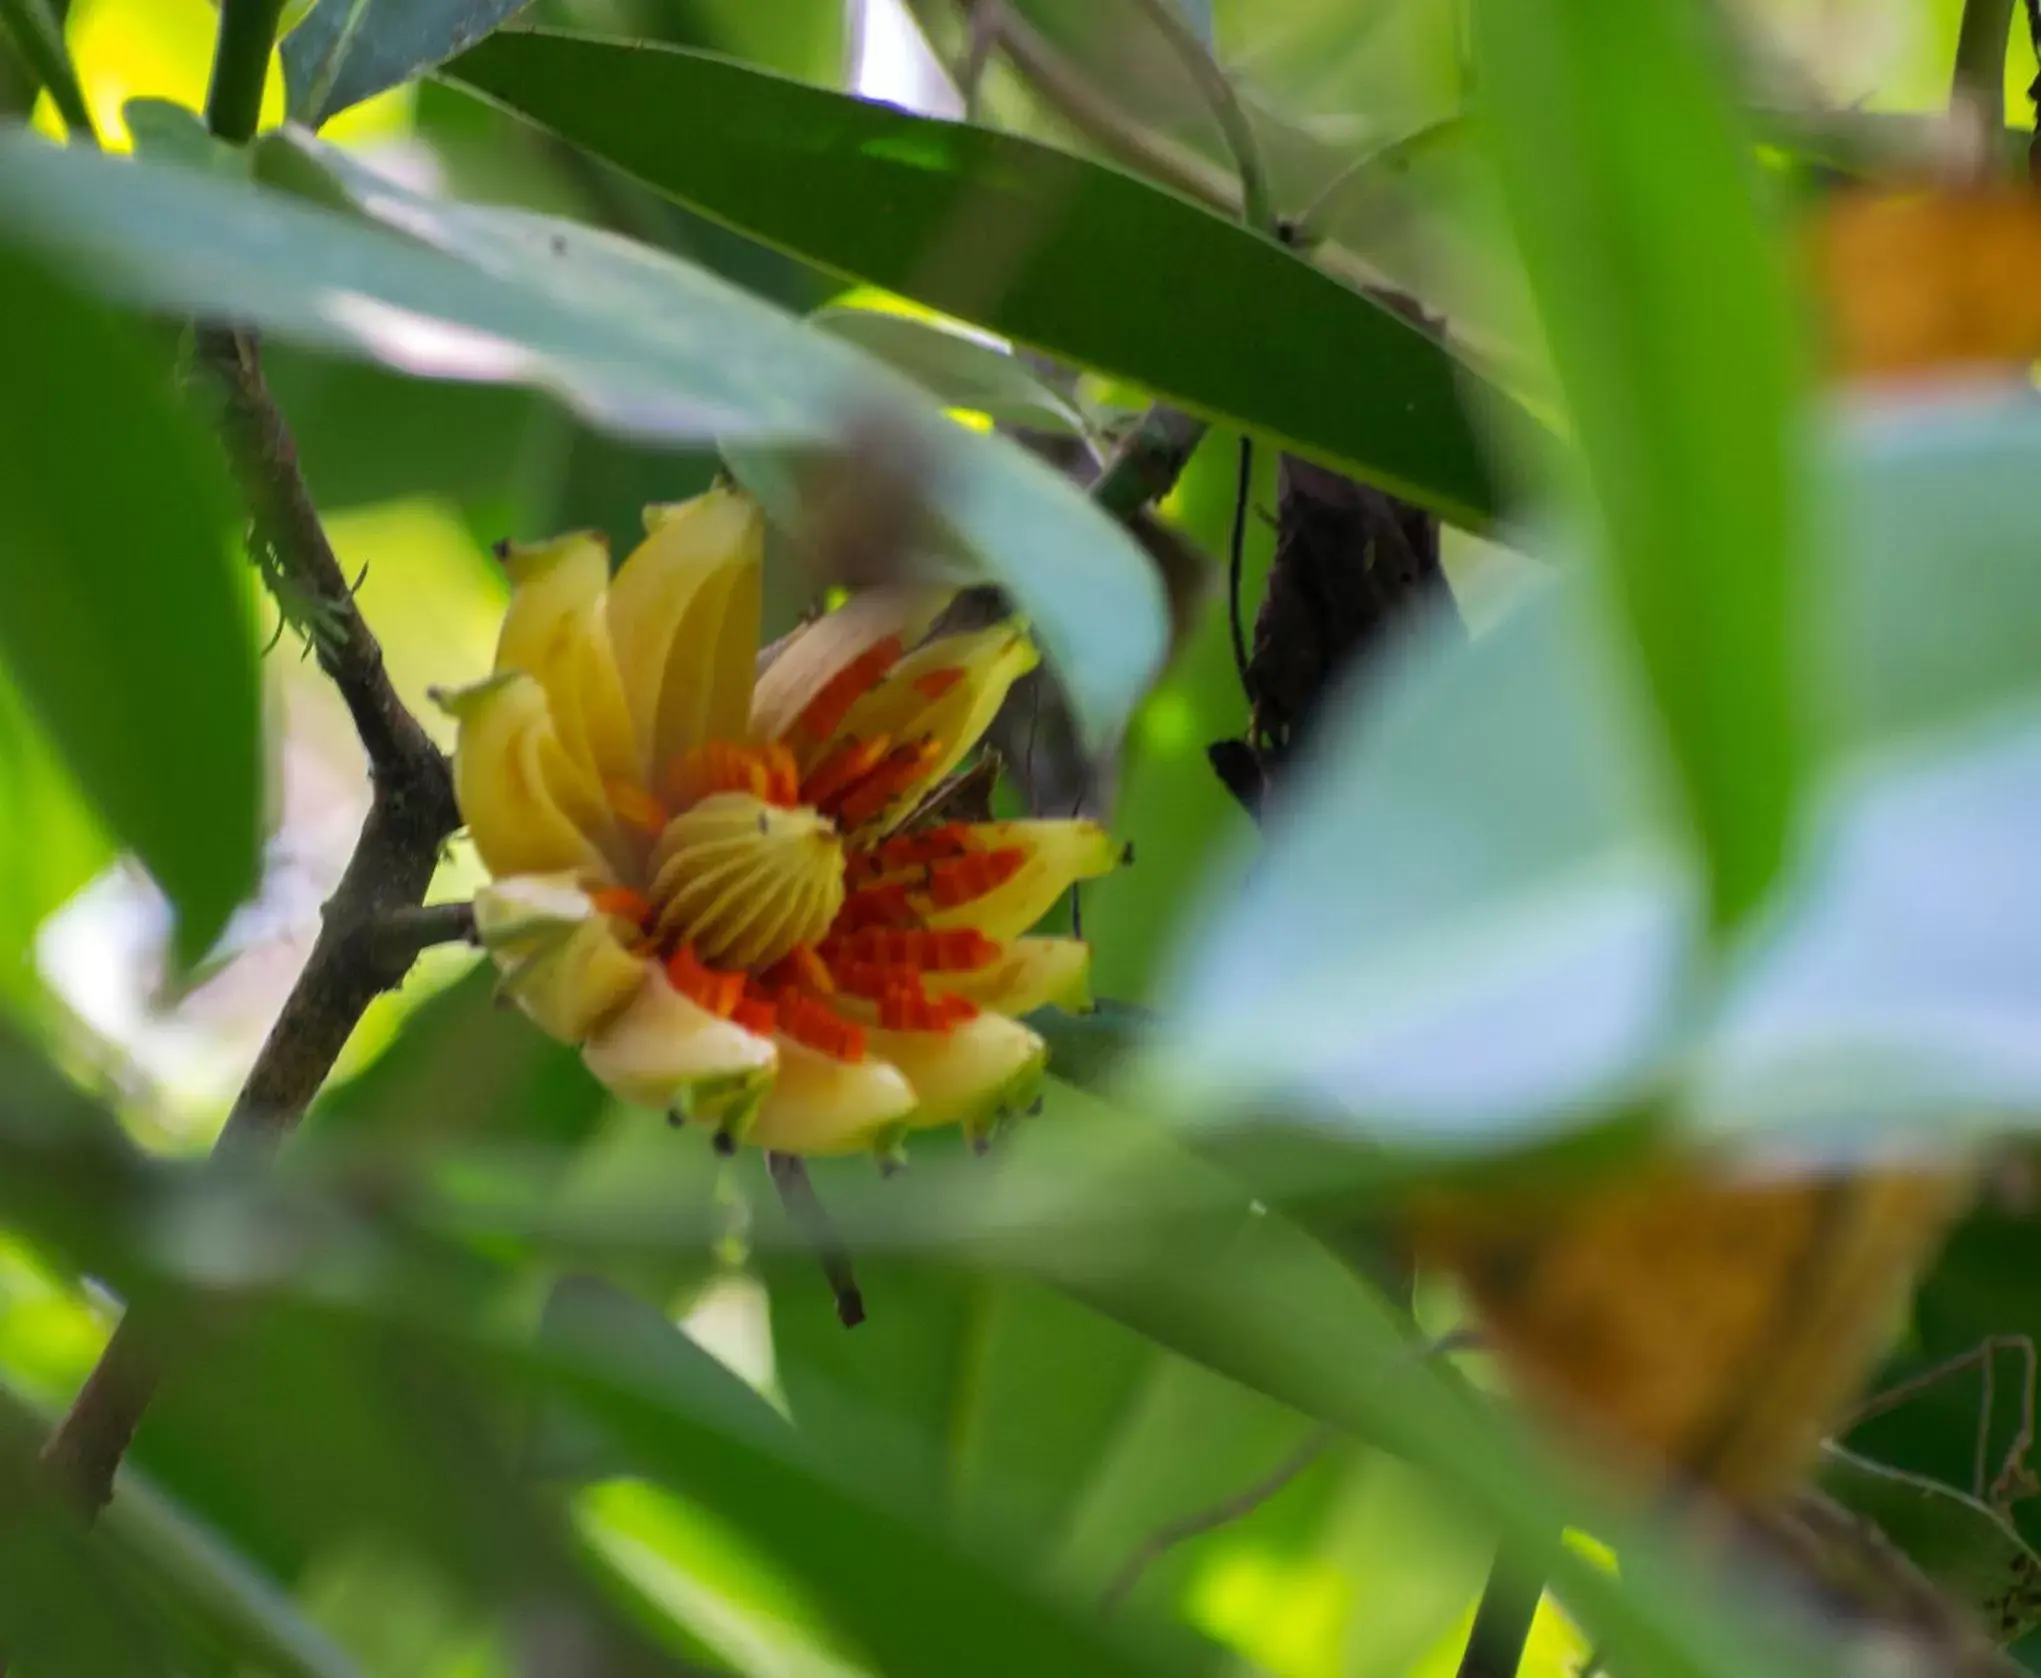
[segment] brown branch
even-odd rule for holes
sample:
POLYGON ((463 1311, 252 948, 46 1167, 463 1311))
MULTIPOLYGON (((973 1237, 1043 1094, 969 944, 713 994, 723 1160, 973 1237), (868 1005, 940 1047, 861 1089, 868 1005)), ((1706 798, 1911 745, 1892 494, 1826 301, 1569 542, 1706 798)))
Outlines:
MULTIPOLYGON (((198 332, 197 363, 220 397, 219 427, 260 543, 313 616, 315 654, 346 702, 369 760, 374 799, 340 884, 322 911, 321 931, 226 1120, 215 1157, 274 1149, 307 1109, 364 1012, 377 995, 401 982, 424 943, 462 935, 457 905, 430 912, 418 909, 446 839, 460 823, 447 761, 390 686, 377 640, 361 617, 306 490, 293 438, 266 385, 251 335, 211 326, 198 332)), ((89 1516, 111 1496, 115 1473, 163 1376, 168 1354, 145 1316, 127 1316, 41 1453, 43 1461, 89 1516)))

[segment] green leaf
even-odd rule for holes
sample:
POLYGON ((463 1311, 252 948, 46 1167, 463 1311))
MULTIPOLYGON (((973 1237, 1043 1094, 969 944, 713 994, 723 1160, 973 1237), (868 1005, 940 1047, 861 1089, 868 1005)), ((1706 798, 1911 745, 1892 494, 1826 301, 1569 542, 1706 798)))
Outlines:
POLYGON ((502 1354, 572 1401, 653 1478, 713 1512, 780 1562, 892 1678, 940 1678, 984 1666, 987 1649, 997 1649, 1000 1666, 1022 1671, 1094 1676, 1198 1670, 1198 1664, 1165 1664, 1128 1639, 1110 1637, 1094 1621, 1021 1582, 1012 1571, 854 1489, 854 1475, 814 1461, 789 1432, 767 1428, 765 1407, 733 1405, 728 1373, 693 1358, 663 1358, 655 1372, 605 1315, 561 1314, 546 1342, 534 1352, 502 1354))
MULTIPOLYGON (((986 1260, 1051 1282, 1190 1359, 1409 1460, 1546 1569, 1552 1587, 1617 1665, 1674 1678, 1816 1671, 1802 1642, 1746 1603, 1726 1614, 1716 1592, 1698 1593, 1652 1536, 1628 1526, 1533 1460, 1503 1421, 1432 1364, 1409 1324, 1362 1279, 1275 1211, 1250 1203, 1211 1168, 1151 1137, 1142 1147, 1130 1135, 1119 1178, 1086 1186, 1104 1204, 1131 1189, 1210 1210, 1018 1235, 995 1243, 986 1260), (1555 1540, 1563 1521, 1592 1532, 1621 1556, 1621 1581, 1555 1540)), ((1101 1129, 1133 1123, 1094 1101, 1085 1122, 1101 1129)))
POLYGON ((2041 1559, 2003 1516, 1975 1498, 1933 1479, 1899 1470, 1830 1444, 1824 1447, 1817 1475, 1821 1491, 1854 1514, 1870 1522, 1941 1589, 1970 1608, 1997 1641, 2010 1644, 2041 1621, 2041 1559))
POLYGON ((1075 410, 1037 379, 1011 353, 942 324, 872 309, 828 307, 810 317, 816 324, 897 368, 951 407, 979 412, 1000 423, 1066 435, 1082 435, 1085 425, 1075 410))
POLYGON ((1469 416, 1508 427, 1529 423, 1422 332, 1283 249, 1159 188, 1028 140, 927 118, 780 79, 708 55, 584 36, 523 30, 500 34, 452 64, 446 73, 725 223, 831 270, 869 282, 1033 348, 1136 381, 1198 414, 1239 423, 1289 447, 1366 477, 1462 523, 1487 524, 1501 500, 1469 416), (1281 334, 1242 334, 1240 310, 1248 304, 1285 324, 1281 334))
POLYGON ((245 178, 249 169, 246 152, 213 136, 199 113, 168 98, 136 97, 123 102, 122 118, 138 155, 217 173, 229 178, 245 178))
POLYGON ((2041 585, 2028 561, 2027 488, 2041 469, 2041 416, 2011 395, 1859 413, 1831 434, 1816 501, 1825 596, 1801 676, 1825 746, 1800 852, 1767 915, 1703 989, 1698 976, 1700 868, 1654 796, 1659 776, 1631 689, 1612 671, 1607 628, 1578 582, 1542 586, 1471 643, 1435 635, 1368 689, 1346 698, 1244 880, 1219 879, 1145 1064, 1151 1087, 1187 1111, 1299 1117, 1321 1137, 1435 1153, 1462 1143, 1496 1149, 1607 1117, 1646 1097, 1717 1140, 1780 1137, 1845 1158, 1905 1135, 1940 1145, 2041 1120, 2041 1062, 2026 1024, 2041 1006, 2029 951, 2041 940, 2041 888, 2020 859, 2041 811, 2041 585))
POLYGON ((1163 591, 1142 549, 1069 481, 1003 438, 975 434, 945 420, 916 386, 858 351, 695 266, 615 237, 544 216, 450 204, 418 196, 303 136, 263 144, 317 165, 410 239, 262 192, 172 169, 64 152, 24 140, 0 143, 0 236, 41 244, 82 265, 87 280, 153 308, 234 315, 277 336, 376 360, 419 375, 535 385, 561 396, 596 423, 625 436, 841 446, 845 427, 875 414, 899 426, 929 465, 933 510, 1011 593, 1058 664, 1094 737, 1114 732, 1162 660, 1168 634, 1163 591))
MULTIPOLYGON (((258 862, 259 722, 255 648, 244 586, 228 551, 235 520, 220 457, 172 399, 169 368, 152 359, 129 329, 26 255, 0 251, 0 309, 37 326, 16 345, 0 429, 0 652, 15 686, 111 832, 138 855, 175 906, 177 960, 189 965, 209 947, 255 882, 258 862)), ((93 154, 74 154, 89 166, 121 167, 93 154)))
POLYGON ((527 4, 529 0, 319 0, 280 44, 288 117, 316 129, 337 112, 425 73, 477 42, 527 4))
POLYGON ((1735 925, 1763 896, 1783 860, 1805 766, 1805 728, 1794 680, 1808 535, 1798 454, 1800 353, 1780 241, 1759 211, 1750 143, 1731 108, 1711 15, 1691 0, 1636 5, 1624 0, 1481 0, 1473 15, 1484 120, 1599 507, 1614 581, 1707 854, 1712 907, 1718 924, 1735 925))
POLYGON ((1520 1143, 1578 1126, 1633 1096, 1671 1045, 1690 978, 1696 920, 1688 862, 1650 796, 1650 754, 1607 650, 1605 628, 1574 585, 1545 585, 1476 641, 1443 624, 1411 647, 1405 663, 1345 705, 1267 828, 1264 852, 1242 879, 1230 868, 1207 888, 1208 909, 1158 1017, 1143 1086, 1182 1111, 1237 1114, 1259 1103, 1296 1115, 1341 1116, 1350 1135, 1435 1152, 1520 1143))
POLYGON ((112 846, 40 730, 29 717, 0 670, 0 807, 9 813, 0 830, 0 999, 28 1005, 37 989, 32 962, 35 935, 43 919, 112 858, 112 846))

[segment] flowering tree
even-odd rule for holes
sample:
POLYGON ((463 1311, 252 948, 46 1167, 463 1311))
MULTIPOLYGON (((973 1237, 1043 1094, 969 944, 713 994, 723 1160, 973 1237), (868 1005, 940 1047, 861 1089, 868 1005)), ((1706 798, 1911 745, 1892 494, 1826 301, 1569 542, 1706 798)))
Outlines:
POLYGON ((2020 1670, 2041 1605, 2031 1463, 2040 1314, 2027 1134, 2041 1110, 2041 590, 2033 583, 2041 249, 2022 90, 2041 14, 1883 0, 1867 34, 1693 0, 778 0, 770 7, 496 0, 221 0, 216 16, 127 0, 1 0, 0 273, 11 369, 0 442, 0 1668, 31 1674, 1162 1673, 1759 1674, 2020 1670))

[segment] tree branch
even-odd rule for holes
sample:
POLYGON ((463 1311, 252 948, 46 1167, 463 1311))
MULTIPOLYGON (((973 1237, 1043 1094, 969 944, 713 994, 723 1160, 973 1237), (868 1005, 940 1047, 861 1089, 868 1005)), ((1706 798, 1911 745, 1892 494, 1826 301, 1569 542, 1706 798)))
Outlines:
MULTIPOLYGON (((397 696, 384 671, 380 646, 359 613, 310 502, 291 435, 266 386, 253 338, 225 328, 205 327, 198 332, 198 369, 220 388, 219 425, 253 520, 256 541, 267 544, 282 574, 316 614, 318 661, 345 698, 370 761, 372 805, 339 886, 322 911, 322 929, 226 1120, 215 1157, 270 1150, 288 1133, 312 1101, 363 1013, 378 994, 400 983, 423 945, 465 934, 460 905, 418 909, 445 840, 460 823, 447 760, 397 696)), ((162 1378, 164 1353, 147 1320, 131 1314, 120 1323, 97 1365, 43 1449, 42 1460, 89 1515, 110 1498, 114 1475, 162 1378)))

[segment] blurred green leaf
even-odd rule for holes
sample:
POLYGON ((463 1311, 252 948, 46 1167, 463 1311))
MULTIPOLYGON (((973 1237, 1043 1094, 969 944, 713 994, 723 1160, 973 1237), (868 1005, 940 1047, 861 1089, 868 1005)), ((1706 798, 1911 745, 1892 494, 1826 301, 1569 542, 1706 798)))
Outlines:
POLYGON ((877 417, 901 427, 928 464, 935 512, 996 570, 1063 670, 1086 723, 1101 736, 1116 727, 1161 660, 1167 633, 1162 589, 1139 545, 1067 480, 1004 439, 974 434, 943 419, 914 385, 852 348, 697 268, 644 247, 550 218, 443 203, 415 195, 303 135, 261 144, 316 163, 410 240, 274 196, 178 171, 64 152, 23 141, 0 145, 0 195, 10 236, 45 244, 84 264, 92 281, 151 306, 232 313, 284 338, 370 357, 416 374, 534 384, 555 391, 600 424, 627 435, 842 444, 844 430, 877 417))
POLYGON ((704 211, 774 245, 1043 351, 1135 380, 1190 410, 1238 422, 1466 523, 1486 524, 1500 503, 1468 410, 1484 424, 1524 424, 1507 399, 1460 370, 1433 339, 1270 242, 1132 177, 1012 136, 921 117, 771 77, 706 55, 590 37, 522 30, 501 34, 456 62, 447 73, 704 211), (1286 323, 1281 335, 1246 335, 1237 330, 1244 299, 1286 323))
POLYGON ((1298 768, 1297 781, 1252 867, 1231 866, 1210 887, 1204 924, 1163 1002, 1144 1072, 1156 1094, 1196 1111, 1237 1112, 1256 1104, 1304 1115, 1341 1115, 1356 1134, 1430 1151, 1525 1142, 1622 1103, 1649 1077, 1679 1021, 1695 927, 1687 867, 1652 802, 1646 752, 1594 616, 1577 587, 1546 586, 1476 642, 1440 625, 1355 699, 1298 768))
POLYGON ((1482 0, 1473 14, 1484 119, 1600 509, 1616 586, 1706 850, 1715 919, 1733 926, 1762 898, 1783 861, 1805 764, 1804 718, 1795 682, 1807 533, 1798 445, 1799 350, 1780 240, 1759 211, 1750 143, 1732 108, 1711 12, 1686 0, 1639 6, 1624 0, 1482 0))
POLYGON ((112 846, 49 745, 0 672, 0 806, 9 816, 0 827, 0 998, 26 1004, 36 988, 32 963, 35 934, 42 921, 112 857, 112 846))
POLYGON ((1933 1582, 1976 1614, 1996 1641, 2010 1643, 2041 1621, 2041 1558, 2000 1514, 1975 1498, 1938 1481, 1892 1468, 1831 1444, 1824 1448, 1817 1476, 1821 1491, 1858 1517, 1868 1520, 1933 1582))
POLYGON ((780 1561, 892 1678, 946 1678, 960 1670, 1117 1674, 1187 1670, 1144 1654, 1133 1640, 1110 1637, 1086 1617, 1031 1588, 962 1542, 948 1542, 858 1490, 853 1472, 810 1460, 804 1446, 770 1437, 760 1418, 747 1419, 732 1406, 727 1374, 672 1360, 655 1374, 615 1336, 613 1322, 560 1316, 542 1349, 514 1360, 573 1401, 656 1479, 707 1508, 780 1561))
POLYGON ((386 1158, 481 1139, 508 1146, 545 1145, 572 1147, 591 1135, 610 1102, 607 1094, 582 1064, 578 1052, 536 1030, 523 1015, 500 1005, 494 965, 486 959, 410 1013, 394 1041, 357 1076, 323 1088, 306 1120, 305 1147, 386 1158))
MULTIPOLYGON (((1696 1594, 1659 1544, 1592 1507, 1592 1498, 1562 1487, 1521 1449, 1502 1420, 1434 1366, 1410 1324, 1357 1275, 1279 1214, 1234 1193, 1230 1202, 1211 1168, 1164 1144, 1128 1152, 1127 1182, 1182 1179, 1175 1203, 1213 1208, 999 1243, 989 1260, 1050 1281, 1190 1359, 1417 1464, 1547 1570, 1552 1586, 1605 1649, 1610 1662, 1671 1678, 1812 1672, 1807 1646, 1778 1625, 1764 1627, 1752 1603, 1725 1615, 1719 1599, 1696 1594), (1562 1520, 1594 1532, 1622 1557, 1622 1582, 1557 1541, 1562 1520)), ((1095 1124, 1129 1123, 1095 1102, 1095 1124)))
POLYGON ((851 42, 848 9, 841 0, 775 0, 771 6, 758 6, 754 0, 684 0, 681 11, 686 23, 669 38, 682 39, 777 72, 830 87, 843 86, 852 67, 849 61, 851 42))
POLYGON ((818 325, 897 368, 940 399, 948 407, 980 412, 998 423, 1059 434, 1083 434, 1083 421, 1073 408, 1032 375, 1011 353, 939 323, 872 309, 828 307, 811 317, 818 325))
MULTIPOLYGON (((120 1474, 113 1499, 95 1524, 98 1541, 173 1601, 179 1613, 199 1620, 213 1644, 279 1678, 360 1678, 356 1664, 303 1616, 285 1591, 130 1468, 120 1474)), ((0 1391, 0 1404, 40 1431, 52 1424, 12 1395, 0 1391)))
POLYGON ((429 71, 478 41, 527 4, 529 0, 318 0, 280 44, 289 118, 317 128, 339 111, 429 71))
MULTIPOLYGON (((138 854, 176 909, 176 959, 188 965, 204 953, 255 883, 258 863, 259 723, 255 649, 245 593, 228 551, 234 516, 221 459, 171 397, 169 368, 151 359, 128 327, 16 250, 0 256, 0 306, 37 329, 19 334, 0 434, 0 653, 17 688, 112 833, 138 854)), ((82 163, 119 168, 93 154, 76 154, 82 163)))
POLYGON ((139 96, 123 102, 122 117, 138 155, 217 173, 229 178, 245 178, 248 170, 246 153, 212 135, 200 113, 169 99, 139 96))
POLYGON ((2041 939, 2041 896, 2022 860, 2041 801, 2041 592, 2027 563, 2022 488, 2041 467, 2041 417, 2005 395, 1851 415, 1830 437, 1816 499, 1825 602, 1801 676, 1827 752, 1798 853, 1774 903, 1704 995, 1691 994, 1700 880, 1656 798, 1658 774, 1593 601, 1576 582, 1539 588, 1471 644, 1435 637, 1345 704, 1250 872, 1221 884, 1157 1028, 1152 1087, 1192 1110, 1286 1112, 1317 1135, 1436 1151, 1463 1141, 1492 1146, 1606 1117, 1639 1097, 1670 1098, 1681 1121, 1720 1140, 1793 1135, 1795 1148, 1849 1155, 1907 1134, 1941 1144, 2041 1117, 2041 1062, 2025 1024, 2041 1004, 2027 952, 2041 939))

